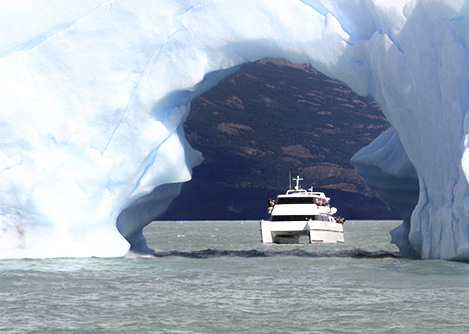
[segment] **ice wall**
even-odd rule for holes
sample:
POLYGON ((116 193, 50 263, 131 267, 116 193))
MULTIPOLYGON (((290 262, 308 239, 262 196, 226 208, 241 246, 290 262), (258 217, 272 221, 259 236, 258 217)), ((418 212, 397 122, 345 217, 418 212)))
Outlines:
POLYGON ((371 96, 380 104, 394 128, 353 159, 359 173, 380 192, 391 208, 403 214, 404 224, 393 232, 393 240, 409 257, 420 254, 424 258, 444 258, 469 259, 469 193, 468 122, 466 116, 469 104, 468 83, 468 5, 465 1, 303 0, 216 0, 196 1, 64 0, 0 0, 0 249, 0 257, 121 256, 127 253, 131 243, 134 250, 147 251, 141 229, 158 215, 178 192, 180 183, 190 179, 191 169, 201 161, 200 154, 192 150, 184 139, 182 124, 190 109, 190 102, 244 63, 267 57, 282 57, 296 63, 308 63, 324 73, 347 83, 359 94, 371 96))

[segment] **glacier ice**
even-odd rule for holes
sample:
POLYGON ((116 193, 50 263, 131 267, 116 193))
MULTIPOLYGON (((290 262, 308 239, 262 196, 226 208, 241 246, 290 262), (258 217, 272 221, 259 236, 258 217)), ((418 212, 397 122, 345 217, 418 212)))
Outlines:
POLYGON ((182 125, 190 109, 190 102, 244 63, 267 57, 285 58, 295 63, 308 63, 328 76, 344 81, 359 94, 372 97, 379 103, 393 127, 352 159, 357 171, 405 221, 391 233, 393 240, 407 256, 469 260, 469 122, 467 118, 469 103, 469 33, 469 2, 436 0, 237 0, 158 0, 83 0, 79 2, 68 0, 0 0, 0 230, 0 257, 123 256, 131 249, 138 251, 149 251, 142 233, 142 228, 160 214, 179 191, 181 183, 190 179, 192 168, 201 162, 201 155, 190 148, 184 137, 182 125))

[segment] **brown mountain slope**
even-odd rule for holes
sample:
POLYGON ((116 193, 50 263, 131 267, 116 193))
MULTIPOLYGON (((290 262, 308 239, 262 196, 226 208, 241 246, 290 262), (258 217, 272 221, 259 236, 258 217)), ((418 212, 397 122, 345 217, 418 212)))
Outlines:
POLYGON ((185 124, 185 133, 192 146, 203 153, 205 159, 201 166, 195 168, 192 181, 183 186, 182 193, 161 219, 257 219, 265 215, 265 200, 288 188, 288 172, 299 173, 305 180, 302 186, 324 189, 344 216, 344 209, 350 218, 395 218, 355 172, 349 161, 355 152, 367 145, 390 126, 375 102, 357 95, 343 83, 330 79, 307 65, 295 65, 280 59, 266 59, 259 62, 247 64, 238 71, 223 80, 215 87, 192 102, 191 112, 185 124))

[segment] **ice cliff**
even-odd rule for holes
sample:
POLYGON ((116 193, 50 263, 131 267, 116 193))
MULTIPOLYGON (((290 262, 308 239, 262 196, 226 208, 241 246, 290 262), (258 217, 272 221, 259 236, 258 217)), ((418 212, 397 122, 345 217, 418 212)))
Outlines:
POLYGON ((325 74, 346 82, 359 94, 373 97, 394 127, 356 155, 353 161, 360 175, 379 192, 390 208, 403 214, 404 223, 392 232, 393 240, 406 256, 469 260, 469 121, 466 117, 469 105, 469 2, 434 0, 301 0, 177 0, 84 0, 78 1, 34 0, 0 1, 0 257, 123 256, 130 250, 148 251, 142 232, 143 227, 160 214, 179 191, 180 184, 190 179, 191 169, 201 161, 201 155, 190 148, 184 137, 182 125, 190 109, 190 102, 244 63, 267 57, 281 57, 296 63, 308 63, 325 74))

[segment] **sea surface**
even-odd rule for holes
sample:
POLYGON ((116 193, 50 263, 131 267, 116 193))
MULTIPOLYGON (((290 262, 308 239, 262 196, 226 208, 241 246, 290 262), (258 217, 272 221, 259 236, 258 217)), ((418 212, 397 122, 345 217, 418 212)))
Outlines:
POLYGON ((401 258, 396 247, 390 243, 389 231, 399 225, 399 221, 347 221, 345 225, 345 244, 264 245, 260 243, 259 223, 254 221, 185 222, 155 222, 144 230, 148 243, 156 252, 154 257, 90 258, 0 260, 0 333, 266 333, 469 333, 469 264, 437 260, 417 260, 401 258))

